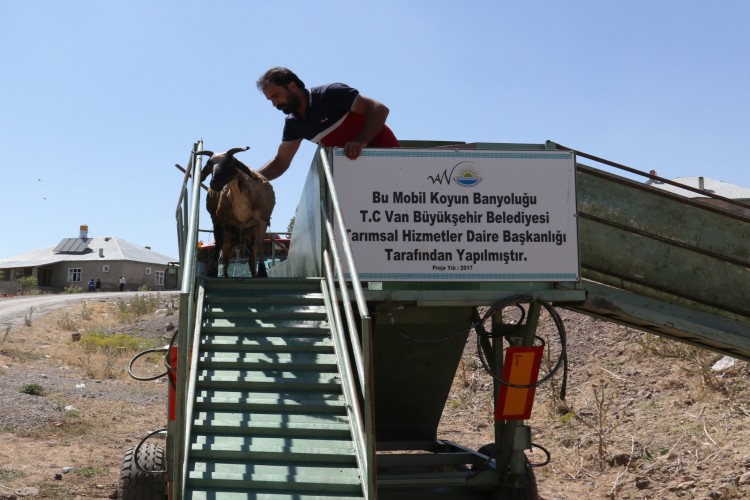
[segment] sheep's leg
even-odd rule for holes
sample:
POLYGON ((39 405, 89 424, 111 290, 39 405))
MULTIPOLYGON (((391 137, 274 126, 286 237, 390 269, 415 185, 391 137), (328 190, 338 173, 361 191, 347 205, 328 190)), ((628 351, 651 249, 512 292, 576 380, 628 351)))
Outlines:
POLYGON ((254 246, 256 250, 257 258, 256 260, 258 268, 257 271, 257 276, 261 278, 267 278, 268 276, 266 267, 265 263, 264 252, 264 243, 265 233, 268 226, 265 225, 258 228, 255 237, 254 246))
POLYGON ((214 224, 214 231, 215 243, 214 248, 209 258, 208 268, 206 274, 209 277, 218 277, 218 266, 221 249, 223 242, 223 233, 220 227, 214 224))
POLYGON ((228 277, 228 271, 230 259, 233 252, 232 237, 226 238, 221 252, 222 256, 223 270, 222 277, 228 277))
POLYGON ((251 236, 250 239, 249 251, 250 255, 249 256, 248 263, 249 269, 253 278, 259 277, 258 276, 256 268, 257 256, 257 249, 256 242, 257 236, 251 236))
POLYGON ((265 263, 265 258, 264 260, 262 255, 258 262, 258 266, 257 275, 260 278, 268 278, 267 269, 265 263))
POLYGON ((219 225, 214 226, 215 244, 215 255, 214 259, 216 264, 218 277, 226 277, 228 272, 229 251, 225 247, 225 239, 224 228, 219 225), (220 274, 218 270, 219 259, 220 255, 223 265, 223 269, 220 274))

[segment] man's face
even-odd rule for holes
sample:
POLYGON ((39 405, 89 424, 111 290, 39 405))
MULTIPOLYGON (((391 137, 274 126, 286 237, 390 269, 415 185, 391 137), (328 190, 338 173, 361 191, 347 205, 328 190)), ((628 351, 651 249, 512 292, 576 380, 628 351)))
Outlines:
POLYGON ((290 114, 299 110, 300 100, 298 96, 288 88, 290 84, 285 87, 280 86, 270 82, 263 90, 264 94, 274 107, 286 114, 290 114))

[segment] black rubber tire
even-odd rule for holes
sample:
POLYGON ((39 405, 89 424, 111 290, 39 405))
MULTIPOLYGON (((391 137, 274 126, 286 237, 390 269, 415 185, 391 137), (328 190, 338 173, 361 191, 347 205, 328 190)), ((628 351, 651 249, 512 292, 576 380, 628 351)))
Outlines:
POLYGON ((118 500, 163 500, 167 499, 166 488, 166 467, 165 456, 163 448, 149 443, 144 443, 138 451, 137 464, 135 455, 136 447, 129 448, 124 454, 118 487, 118 500))

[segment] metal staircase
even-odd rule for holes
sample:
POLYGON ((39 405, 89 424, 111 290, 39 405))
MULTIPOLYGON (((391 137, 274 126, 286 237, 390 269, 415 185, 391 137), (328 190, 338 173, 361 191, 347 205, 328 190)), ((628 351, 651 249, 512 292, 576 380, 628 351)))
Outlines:
POLYGON ((196 500, 219 498, 230 500, 290 499, 307 500, 326 498, 354 499, 364 497, 338 365, 319 279, 216 280, 206 279, 198 348, 193 408, 186 455, 185 499, 196 500))

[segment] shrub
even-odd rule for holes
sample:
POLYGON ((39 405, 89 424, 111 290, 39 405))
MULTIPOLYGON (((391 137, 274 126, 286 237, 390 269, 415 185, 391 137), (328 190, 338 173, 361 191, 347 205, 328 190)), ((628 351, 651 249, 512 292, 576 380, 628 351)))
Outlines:
POLYGON ((124 334, 113 334, 109 335, 102 332, 90 332, 83 335, 80 344, 87 352, 94 352, 98 351, 103 352, 116 351, 134 352, 150 347, 145 344, 151 344, 151 342, 124 334))
POLYGON ((27 293, 27 291, 35 289, 38 285, 37 277, 33 276, 24 276, 26 277, 17 278, 16 281, 17 285, 22 289, 23 293, 27 293))
POLYGON ((158 293, 155 295, 150 294, 146 295, 139 295, 137 294, 127 303, 122 300, 118 300, 118 306, 120 314, 120 318, 122 322, 131 321, 133 317, 140 317, 153 312, 159 307, 160 301, 160 297, 158 293))
POLYGON ((156 341, 152 339, 141 339, 124 334, 113 334, 109 335, 101 332, 90 332, 83 335, 79 344, 85 352, 80 361, 86 372, 87 376, 94 379, 115 378, 118 374, 123 373, 129 359, 137 352, 152 348, 156 345, 156 341))
POLYGON ((21 389, 20 387, 19 392, 30 395, 39 396, 43 396, 46 392, 42 386, 34 383, 35 384, 25 384, 21 389))
POLYGON ((77 331, 78 327, 77 323, 72 319, 71 319, 67 313, 63 317, 57 320, 57 324, 62 330, 69 331, 77 331))

